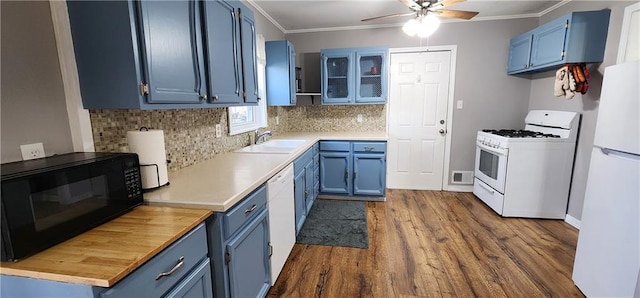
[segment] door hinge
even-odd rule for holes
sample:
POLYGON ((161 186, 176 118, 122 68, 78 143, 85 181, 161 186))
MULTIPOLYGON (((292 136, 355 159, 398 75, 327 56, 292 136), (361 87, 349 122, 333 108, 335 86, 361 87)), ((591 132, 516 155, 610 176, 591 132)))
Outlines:
POLYGON ((273 253, 273 248, 271 244, 269 242, 268 245, 268 256, 271 257, 273 253))
POLYGON ((563 51, 561 53, 561 58, 564 58, 566 53, 567 52, 563 51))
POLYGON ((141 82, 140 85, 140 91, 142 95, 148 95, 149 93, 149 87, 147 83, 145 83, 141 82))
POLYGON ((565 23, 565 28, 569 28, 569 20, 566 20, 565 23))
POLYGON ((240 21, 242 18, 242 13, 239 9, 237 15, 237 16, 240 21))
POLYGON ((225 253, 224 257, 225 263, 225 264, 229 264, 231 260, 231 257, 229 253, 225 253))

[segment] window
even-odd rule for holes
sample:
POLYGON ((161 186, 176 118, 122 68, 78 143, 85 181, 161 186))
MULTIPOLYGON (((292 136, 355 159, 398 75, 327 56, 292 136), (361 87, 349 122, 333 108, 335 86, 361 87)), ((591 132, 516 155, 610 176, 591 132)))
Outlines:
POLYGON ((234 135, 258 129, 267 126, 266 87, 265 69, 266 65, 265 40, 263 36, 259 34, 256 37, 257 61, 257 81, 259 96, 262 99, 258 102, 258 106, 229 107, 228 112, 229 134, 234 135))

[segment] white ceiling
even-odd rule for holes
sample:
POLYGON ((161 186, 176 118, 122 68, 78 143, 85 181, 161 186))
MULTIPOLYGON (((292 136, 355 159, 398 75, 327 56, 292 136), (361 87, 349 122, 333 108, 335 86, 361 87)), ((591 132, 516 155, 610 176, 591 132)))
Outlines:
MULTIPOLYGON (((408 13, 412 11, 397 0, 345 0, 341 1, 325 0, 247 0, 250 4, 264 15, 277 27, 285 33, 292 33, 339 30, 382 27, 399 26, 408 20, 412 16, 398 17, 366 22, 360 22, 361 19, 398 13, 408 13)), ((538 17, 570 1, 571 0, 551 1, 496 0, 492 1, 480 0, 467 0, 467 2, 457 4, 447 7, 447 9, 475 11, 480 12, 472 21, 513 18, 538 17)), ((443 22, 454 21, 468 21, 443 18, 443 22)))

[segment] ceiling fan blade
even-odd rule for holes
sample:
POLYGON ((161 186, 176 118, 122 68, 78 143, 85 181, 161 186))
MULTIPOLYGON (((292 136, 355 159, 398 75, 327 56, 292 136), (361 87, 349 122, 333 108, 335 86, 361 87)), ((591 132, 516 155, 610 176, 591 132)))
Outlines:
POLYGON ((465 0, 443 0, 445 1, 438 2, 439 7, 442 7, 449 6, 460 3, 467 1, 465 0))
POLYGON ((414 10, 419 10, 423 7, 421 5, 412 0, 397 0, 406 6, 414 10))
POLYGON ((451 10, 435 10, 432 12, 437 13, 438 17, 439 16, 451 18, 457 18, 469 20, 478 14, 478 12, 467 11, 451 10))
POLYGON ((381 16, 364 19, 360 20, 364 22, 373 20, 382 19, 388 18, 406 16, 413 15, 417 14, 414 12, 410 12, 412 13, 400 13, 388 15, 381 16))

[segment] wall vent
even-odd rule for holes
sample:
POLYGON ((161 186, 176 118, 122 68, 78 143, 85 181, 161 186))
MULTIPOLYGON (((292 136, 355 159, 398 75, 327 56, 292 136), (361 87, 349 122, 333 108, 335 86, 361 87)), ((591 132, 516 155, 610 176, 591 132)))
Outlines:
POLYGON ((453 171, 451 177, 451 183, 454 184, 473 184, 474 172, 472 171, 453 171))

